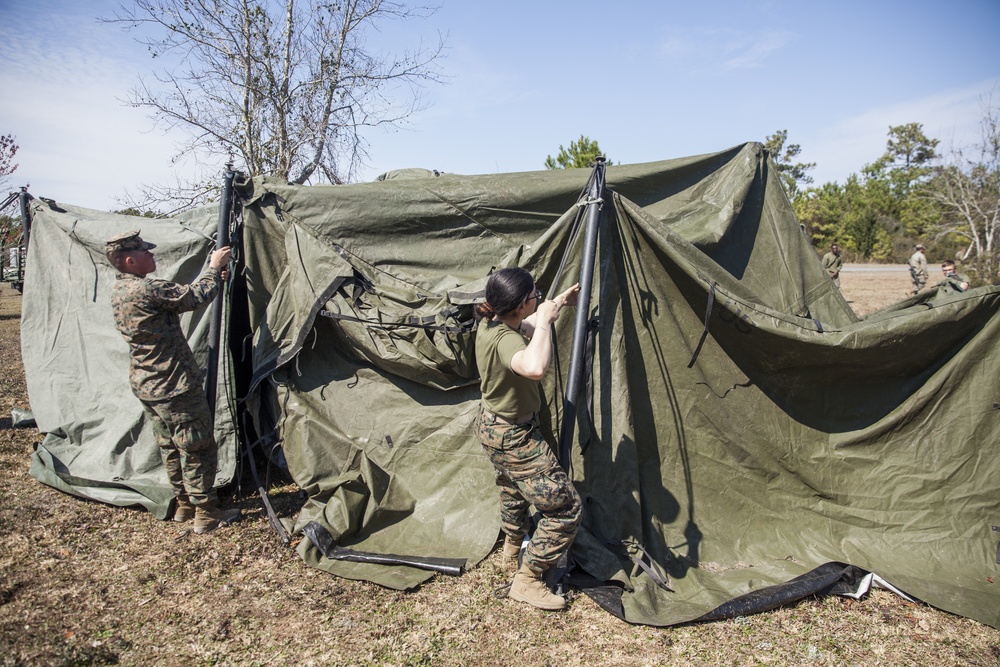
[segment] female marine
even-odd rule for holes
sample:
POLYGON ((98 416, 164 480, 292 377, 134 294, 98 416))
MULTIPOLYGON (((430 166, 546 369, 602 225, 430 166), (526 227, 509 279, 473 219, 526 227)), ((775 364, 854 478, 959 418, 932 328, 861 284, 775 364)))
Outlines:
POLYGON ((481 378, 482 402, 477 434, 495 468, 500 489, 502 528, 506 536, 503 554, 515 560, 528 527, 528 507, 532 504, 541 516, 510 589, 509 597, 545 610, 559 610, 565 607, 565 599, 551 592, 543 581, 544 574, 571 546, 581 519, 581 500, 572 483, 543 438, 538 425, 538 412, 541 406, 539 382, 549 367, 553 354, 552 327, 564 306, 576 306, 579 286, 575 285, 553 299, 544 301, 530 273, 520 268, 506 268, 493 273, 487 282, 485 300, 476 310, 480 318, 476 340, 476 357, 481 378))

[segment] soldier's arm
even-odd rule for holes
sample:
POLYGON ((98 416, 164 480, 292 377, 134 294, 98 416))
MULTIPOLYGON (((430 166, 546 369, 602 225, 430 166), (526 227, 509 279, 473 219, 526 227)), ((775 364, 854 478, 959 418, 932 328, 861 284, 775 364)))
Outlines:
POLYGON ((195 281, 189 285, 185 285, 163 281, 155 281, 149 296, 163 308, 177 312, 184 312, 194 310, 211 301, 217 295, 223 279, 222 274, 231 259, 231 249, 227 246, 212 252, 209 261, 209 265, 195 281))
POLYGON ((195 310, 208 303, 217 295, 221 285, 221 272, 217 269, 209 267, 192 283, 188 285, 159 280, 153 280, 149 285, 148 297, 163 309, 176 312, 183 312, 195 310))

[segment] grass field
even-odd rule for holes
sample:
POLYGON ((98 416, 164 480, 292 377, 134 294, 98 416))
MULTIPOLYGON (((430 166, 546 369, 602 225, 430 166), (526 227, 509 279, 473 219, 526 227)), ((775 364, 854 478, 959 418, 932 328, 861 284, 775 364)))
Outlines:
MULTIPOLYGON (((1000 665, 1000 631, 878 590, 861 601, 833 597, 811 599, 761 615, 663 629, 629 625, 604 612, 585 596, 576 597, 566 613, 543 613, 496 596, 513 572, 495 553, 460 578, 437 577, 413 592, 397 592, 366 583, 338 579, 307 567, 292 550, 278 543, 257 500, 244 501, 244 522, 209 536, 196 536, 140 510, 113 507, 68 496, 34 481, 26 472, 37 430, 11 428, 11 408, 28 407, 19 343, 20 297, 5 285, 0 288, 0 564, 0 665, 512 665, 975 665, 1000 665)), ((909 287, 908 273, 900 271, 845 271, 842 292, 862 315, 901 299, 909 287)), ((295 488, 287 487, 274 494, 279 515, 293 515, 299 501, 295 488)))

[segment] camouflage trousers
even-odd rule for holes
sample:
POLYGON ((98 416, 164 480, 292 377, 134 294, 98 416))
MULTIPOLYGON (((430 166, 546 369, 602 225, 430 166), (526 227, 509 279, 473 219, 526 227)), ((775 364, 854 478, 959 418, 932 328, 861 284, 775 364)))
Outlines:
POLYGON ((582 503, 578 493, 540 433, 536 418, 523 424, 510 424, 500 420, 490 413, 482 411, 477 426, 479 439, 496 470, 496 482, 500 491, 502 531, 512 539, 521 539, 527 532, 529 506, 533 505, 542 516, 524 554, 524 564, 535 573, 541 574, 554 565, 571 546, 582 517, 582 503))
POLYGON ((151 422, 169 480, 177 497, 187 495, 193 504, 198 505, 217 499, 213 488, 218 465, 218 450, 214 438, 212 420, 206 398, 202 391, 194 390, 169 399, 154 401, 142 401, 145 412, 151 422))

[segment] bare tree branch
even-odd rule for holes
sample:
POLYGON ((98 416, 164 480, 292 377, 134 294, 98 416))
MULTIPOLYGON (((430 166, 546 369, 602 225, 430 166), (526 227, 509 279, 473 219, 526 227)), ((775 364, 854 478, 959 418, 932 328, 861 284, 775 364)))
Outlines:
MULTIPOLYGON (((423 105, 419 91, 421 85, 442 81, 436 66, 444 45, 440 36, 436 45, 390 55, 369 51, 365 37, 389 21, 409 21, 433 14, 435 7, 408 7, 400 2, 375 0, 135 0, 104 21, 142 32, 137 41, 147 46, 152 57, 173 64, 140 81, 129 95, 128 103, 148 110, 158 127, 186 133, 175 158, 193 156, 207 163, 233 159, 236 167, 248 173, 277 176, 296 183, 351 181, 367 158, 366 128, 400 125, 423 105)), ((167 196, 178 185, 145 187, 145 194, 167 196)), ((183 189, 177 193, 182 201, 197 201, 183 189)), ((204 190, 195 182, 194 193, 204 190)))
POLYGON ((15 137, 11 134, 0 136, 0 188, 5 188, 10 178, 19 166, 18 164, 13 162, 15 156, 19 148, 15 137))
POLYGON ((952 148, 944 164, 937 169, 924 194, 936 203, 945 214, 935 230, 937 235, 954 234, 970 241, 964 258, 970 260, 973 268, 983 282, 992 281, 1000 267, 1000 109, 994 102, 991 94, 982 99, 983 113, 980 142, 970 148, 952 148))

